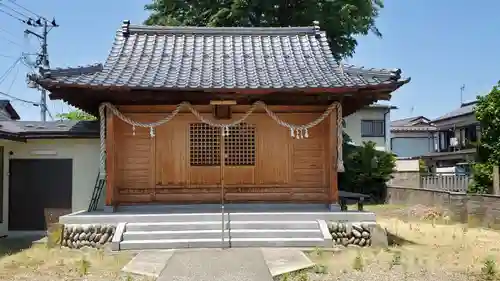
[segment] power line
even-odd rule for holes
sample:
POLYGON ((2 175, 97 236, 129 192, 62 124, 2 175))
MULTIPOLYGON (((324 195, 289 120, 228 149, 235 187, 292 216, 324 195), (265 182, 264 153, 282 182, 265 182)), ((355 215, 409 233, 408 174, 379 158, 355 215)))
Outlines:
POLYGON ((12 11, 16 14, 17 14, 22 17, 28 18, 29 19, 30 17, 18 11, 13 8, 6 5, 2 3, 0 3, 0 6, 2 6, 12 11))
POLYGON ((9 94, 5 93, 1 91, 0 90, 0 95, 8 97, 16 101, 18 101, 34 105, 35 106, 39 106, 39 103, 38 103, 31 101, 19 98, 16 97, 9 94))
POLYGON ((17 36, 7 30, 1 27, 0 26, 0 31, 2 31, 7 34, 11 35, 11 36, 15 37, 17 36))
POLYGON ((20 18, 4 10, 0 9, 0 13, 1 12, 19 21, 23 23, 27 23, 27 21, 20 18))
POLYGON ((18 58, 4 73, 4 75, 3 73, 1 77, 0 75, 0 84, 3 83, 3 82, 10 73, 19 62, 21 59, 22 58, 18 58))
POLYGON ((17 79, 19 72, 19 66, 17 66, 16 69, 14 76, 8 88, 7 87, 7 92, 10 93, 12 88, 12 87, 17 79))
POLYGON ((14 45, 16 45, 20 47, 24 47, 22 45, 14 41, 2 36, 0 36, 0 38, 5 40, 10 43, 14 45))
POLYGON ((8 55, 0 54, 0 57, 9 58, 16 58, 18 57, 8 55))
MULTIPOLYGON (((16 45, 20 47, 24 47, 21 44, 8 38, 1 36, 3 37, 0 37, 9 42, 12 44, 16 45)), ((0 31, 5 33, 15 38, 16 36, 7 30, 1 27, 0 26, 0 31)))
POLYGON ((45 21, 49 21, 49 20, 42 16, 36 13, 21 5, 16 2, 17 1, 11 0, 7 0, 11 3, 25 11, 32 14, 33 15, 38 18, 44 19, 45 21))

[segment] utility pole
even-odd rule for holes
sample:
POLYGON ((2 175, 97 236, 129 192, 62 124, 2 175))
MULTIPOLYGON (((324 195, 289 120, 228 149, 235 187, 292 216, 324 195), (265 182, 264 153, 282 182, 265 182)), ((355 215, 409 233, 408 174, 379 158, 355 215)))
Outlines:
MULTIPOLYGON (((25 34, 33 35, 41 40, 41 50, 39 54, 38 53, 37 65, 39 68, 39 75, 42 75, 43 70, 47 70, 50 68, 48 56, 47 39, 49 31, 48 20, 43 18, 36 21, 37 26, 43 27, 42 33, 40 34, 37 33, 28 29, 25 30, 25 34)), ((42 88, 41 90, 40 107, 40 119, 45 122, 46 120, 47 111, 46 90, 42 88)), ((54 19, 51 23, 51 27, 58 27, 54 19)))
POLYGON ((465 84, 463 84, 460 89, 460 107, 463 103, 463 93, 465 89, 465 84))

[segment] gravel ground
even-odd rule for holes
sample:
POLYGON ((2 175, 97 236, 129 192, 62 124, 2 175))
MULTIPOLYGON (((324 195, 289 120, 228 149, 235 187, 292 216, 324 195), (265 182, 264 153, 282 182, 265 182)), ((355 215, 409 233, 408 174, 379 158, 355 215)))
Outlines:
POLYGON ((451 281, 469 281, 474 280, 471 274, 453 272, 443 271, 439 271, 433 272, 422 269, 422 270, 414 272, 409 272, 401 267, 394 267, 391 271, 383 268, 376 264, 368 265, 363 271, 358 271, 354 270, 338 274, 310 274, 310 281, 331 281, 335 280, 340 281, 364 281, 368 280, 379 281, 451 281))
MULTIPOLYGON (((377 215, 378 223, 389 231, 392 235, 413 242, 390 247, 386 249, 364 248, 348 248, 336 253, 324 252, 316 252, 308 254, 311 259, 320 266, 315 269, 316 272, 325 271, 325 273, 307 273, 309 278, 305 278, 304 273, 289 277, 287 281, 331 281, 335 280, 344 281, 368 280, 373 281, 434 281, 467 281, 500 280, 499 276, 490 280, 481 275, 481 271, 486 265, 486 260, 490 260, 496 272, 500 272, 500 232, 495 230, 475 227, 465 224, 454 224, 447 219, 446 211, 419 205, 410 207, 374 206, 373 210, 377 215)), ((275 280, 287 280, 282 277, 275 280)))

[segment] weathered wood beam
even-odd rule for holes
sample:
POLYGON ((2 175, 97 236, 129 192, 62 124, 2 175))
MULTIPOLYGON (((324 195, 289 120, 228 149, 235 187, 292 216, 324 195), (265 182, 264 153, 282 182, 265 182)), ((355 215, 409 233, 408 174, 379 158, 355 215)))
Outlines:
POLYGON ((106 148, 106 201, 105 199, 106 206, 116 206, 116 181, 115 183, 116 175, 116 158, 115 141, 114 134, 115 136, 114 114, 107 108, 106 115, 106 140, 105 144, 106 148))

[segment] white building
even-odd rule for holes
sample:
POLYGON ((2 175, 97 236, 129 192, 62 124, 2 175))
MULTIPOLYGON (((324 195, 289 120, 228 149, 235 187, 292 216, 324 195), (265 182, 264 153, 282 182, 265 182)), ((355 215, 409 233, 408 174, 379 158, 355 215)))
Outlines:
POLYGON ((376 143, 376 147, 380 150, 386 151, 390 151, 390 113, 391 109, 397 109, 396 107, 388 105, 375 104, 362 109, 350 115, 345 118, 345 131, 349 136, 355 145, 362 145, 363 142, 372 141, 376 143))

